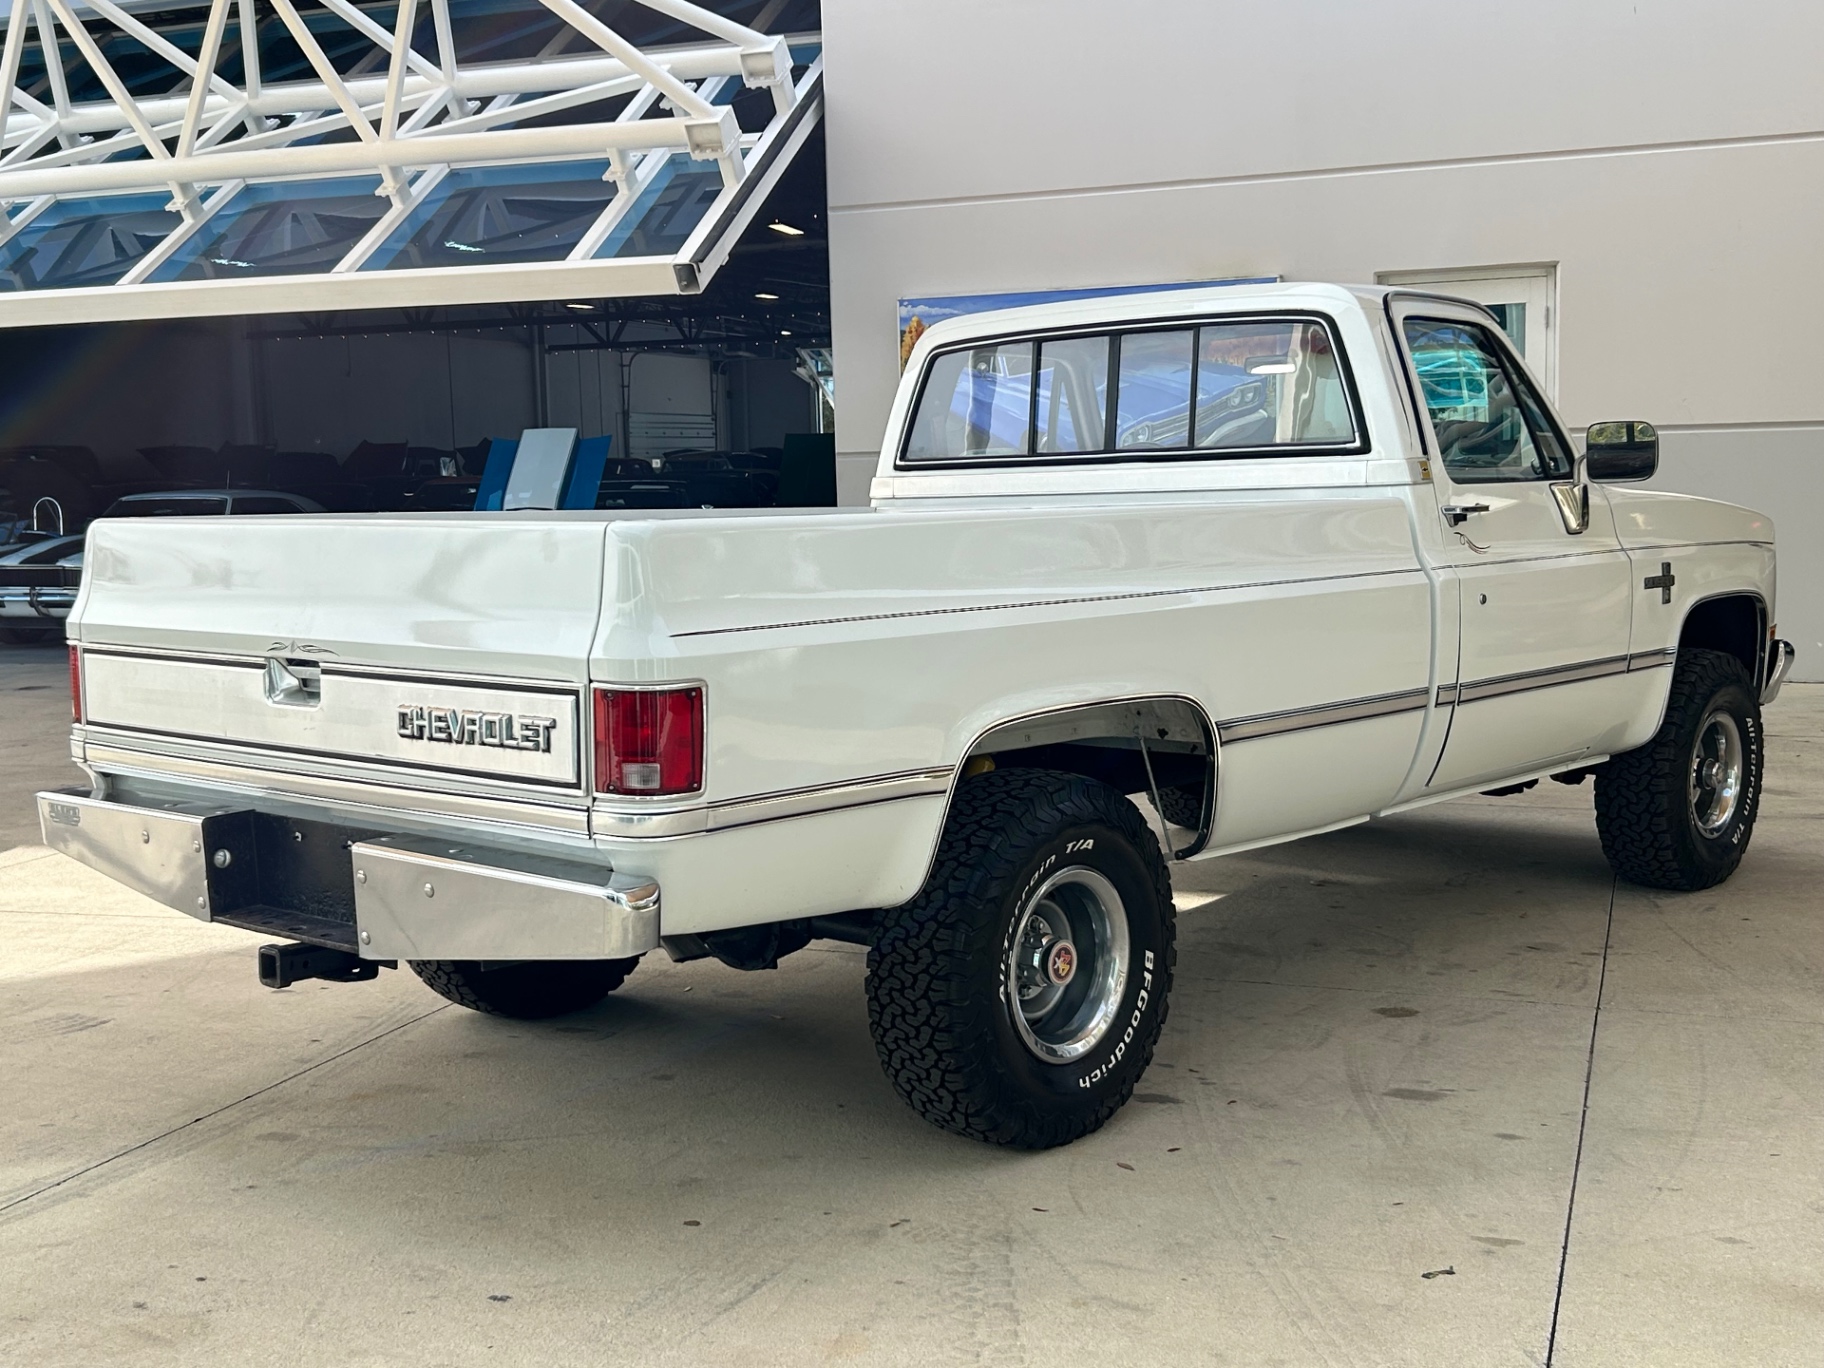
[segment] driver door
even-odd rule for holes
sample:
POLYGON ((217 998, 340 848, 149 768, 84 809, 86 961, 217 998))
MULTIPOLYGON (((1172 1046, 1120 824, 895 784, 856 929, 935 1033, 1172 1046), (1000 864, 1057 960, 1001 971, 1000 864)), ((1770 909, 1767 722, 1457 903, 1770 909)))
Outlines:
POLYGON ((1440 299, 1395 296, 1389 310, 1431 433, 1439 521, 1427 549, 1459 577, 1459 650, 1455 687, 1441 686, 1439 702, 1453 705, 1445 747, 1427 788, 1434 791, 1467 788, 1586 757, 1627 710, 1631 566, 1618 541, 1606 499, 1582 480, 1567 440, 1532 380, 1487 314, 1440 299))

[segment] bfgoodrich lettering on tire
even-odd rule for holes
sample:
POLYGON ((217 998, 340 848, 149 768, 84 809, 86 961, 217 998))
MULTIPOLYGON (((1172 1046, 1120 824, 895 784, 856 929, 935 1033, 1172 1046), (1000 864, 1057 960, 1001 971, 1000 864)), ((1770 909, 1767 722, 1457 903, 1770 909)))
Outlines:
POLYGON ((1605 854, 1618 876, 1648 887, 1690 891, 1711 887, 1727 879, 1741 861, 1751 837, 1761 791, 1763 748, 1761 713, 1746 670, 1737 658, 1708 649, 1679 652, 1662 727, 1647 745, 1614 758, 1598 772, 1595 793, 1598 828, 1605 854))
POLYGON ((1079 776, 1042 770, 1000 770, 966 780, 958 791, 930 879, 915 900, 885 914, 869 959, 868 994, 871 1027, 884 1070, 901 1096, 926 1120, 959 1134, 1015 1147, 1042 1148, 1065 1144, 1099 1127, 1128 1099, 1150 1060, 1166 1014, 1174 960, 1174 920, 1166 868, 1157 843, 1131 802, 1108 786, 1079 776))

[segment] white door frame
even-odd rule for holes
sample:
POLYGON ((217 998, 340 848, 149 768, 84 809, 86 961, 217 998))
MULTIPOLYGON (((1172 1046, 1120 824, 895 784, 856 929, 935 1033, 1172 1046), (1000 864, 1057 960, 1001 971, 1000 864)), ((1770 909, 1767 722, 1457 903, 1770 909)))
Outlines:
POLYGON ((1547 262, 1450 268, 1382 271, 1375 273, 1378 284, 1407 286, 1467 298, 1486 305, 1521 303, 1528 306, 1525 344, 1515 346, 1555 407, 1557 401, 1558 305, 1557 264, 1547 262))

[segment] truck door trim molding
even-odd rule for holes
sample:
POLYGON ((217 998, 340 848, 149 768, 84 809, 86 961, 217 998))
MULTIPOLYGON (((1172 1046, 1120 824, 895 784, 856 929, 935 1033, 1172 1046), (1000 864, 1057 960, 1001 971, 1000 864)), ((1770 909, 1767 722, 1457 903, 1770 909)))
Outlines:
POLYGON ((1222 721, 1217 724, 1218 737, 1223 744, 1265 738, 1320 727, 1425 709, 1430 701, 1430 689, 1422 687, 1392 693, 1222 721))
MULTIPOLYGON (((1421 688, 1222 721, 1217 724, 1219 740, 1225 744, 1276 736, 1308 729, 1426 709, 1433 701, 1433 689, 1421 688)), ((1456 685, 1439 685, 1435 691, 1435 707, 1446 708, 1494 697, 1671 665, 1677 648, 1661 648, 1456 685)))
POLYGON ((1496 697, 1672 665, 1677 647, 1667 647, 1501 676, 1455 685, 1440 685, 1437 691, 1437 706, 1448 707, 1496 697))

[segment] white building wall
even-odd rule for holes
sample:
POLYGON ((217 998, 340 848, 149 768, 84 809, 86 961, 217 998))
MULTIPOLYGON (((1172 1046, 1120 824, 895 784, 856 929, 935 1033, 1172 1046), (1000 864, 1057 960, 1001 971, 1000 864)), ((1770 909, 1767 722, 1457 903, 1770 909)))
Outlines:
POLYGON ((1440 0, 1384 0, 1374 5, 1153 0, 1119 6, 1071 0, 825 0, 832 295, 843 497, 864 501, 897 375, 896 301, 904 296, 1264 275, 1371 282, 1379 271, 1548 263, 1557 267, 1559 404, 1571 425, 1619 417, 1653 419, 1666 434, 1660 487, 1734 498, 1772 511, 1781 530, 1781 631, 1800 645, 1800 677, 1824 679, 1824 385, 1824 76, 1824 7, 1811 0, 1763 0, 1750 10, 1692 1, 1546 0, 1501 7, 1440 0))

